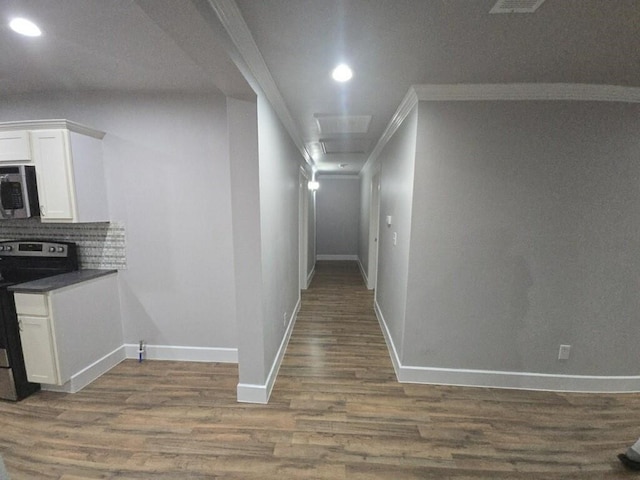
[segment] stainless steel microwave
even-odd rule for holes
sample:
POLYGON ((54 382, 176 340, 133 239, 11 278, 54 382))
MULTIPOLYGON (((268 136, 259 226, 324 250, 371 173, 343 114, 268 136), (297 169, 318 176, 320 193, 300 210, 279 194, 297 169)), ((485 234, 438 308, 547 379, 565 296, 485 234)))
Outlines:
POLYGON ((33 216, 39 216, 39 206, 36 181, 35 167, 22 165, 20 166, 0 166, 0 219, 27 218, 33 216))

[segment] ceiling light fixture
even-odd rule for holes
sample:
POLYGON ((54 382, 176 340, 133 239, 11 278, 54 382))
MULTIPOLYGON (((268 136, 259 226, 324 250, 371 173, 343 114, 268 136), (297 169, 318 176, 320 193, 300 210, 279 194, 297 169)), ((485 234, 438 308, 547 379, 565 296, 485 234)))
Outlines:
POLYGON ((12 30, 22 35, 33 37, 39 37, 42 33, 39 27, 34 23, 24 18, 15 18, 10 21, 9 25, 12 30))
POLYGON ((332 77, 335 81, 340 82, 345 82, 349 81, 352 77, 353 73, 351 69, 348 65, 344 64, 339 64, 332 72, 332 77))

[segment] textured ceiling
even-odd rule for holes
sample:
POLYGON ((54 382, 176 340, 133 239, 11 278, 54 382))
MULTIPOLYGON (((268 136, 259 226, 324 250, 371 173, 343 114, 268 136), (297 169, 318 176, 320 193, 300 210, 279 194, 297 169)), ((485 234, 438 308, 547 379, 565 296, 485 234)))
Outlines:
POLYGON ((163 0, 1 0, 0 7, 2 22, 0 29, 0 95, 39 92, 97 90, 114 90, 132 92, 180 91, 185 92, 200 92, 223 91, 228 94, 245 94, 250 90, 218 40, 219 36, 196 7, 198 2, 163 0), (15 35, 6 25, 11 17, 24 16, 38 23, 44 32, 40 38, 28 38, 15 35))
MULTIPOLYGON (((239 7, 294 118, 300 126, 305 142, 311 144, 321 138, 314 120, 314 114, 372 115, 369 152, 373 148, 411 84, 544 82, 593 83, 640 86, 640 2, 633 0, 546 0, 535 14, 489 15, 495 0, 260 0, 235 0, 239 7), (336 84, 329 77, 330 70, 340 61, 347 61, 355 71, 353 80, 345 85, 336 84)), ((363 158, 314 154, 320 169, 333 169, 336 163, 352 160, 356 165, 363 158)))
MULTIPOLYGON (((636 0, 546 0, 535 14, 507 15, 488 14, 495 0, 235 0, 307 148, 321 171, 357 172, 370 153, 411 84, 547 82, 586 83, 640 86, 640 2, 636 0), (372 115, 368 133, 321 135, 315 118, 324 115, 372 115), (354 68, 354 78, 348 84, 337 84, 330 79, 330 71, 339 61, 347 61, 354 68), (367 145, 367 152, 323 154, 321 140, 332 140, 334 145, 367 145)), ((235 96, 251 96, 251 90, 227 52, 230 41, 207 0, 1 0, 0 5, 0 102, 3 95, 44 91, 72 91, 85 90, 217 92, 235 96), (5 26, 10 16, 26 15, 40 24, 45 34, 37 40, 18 37, 5 26)))

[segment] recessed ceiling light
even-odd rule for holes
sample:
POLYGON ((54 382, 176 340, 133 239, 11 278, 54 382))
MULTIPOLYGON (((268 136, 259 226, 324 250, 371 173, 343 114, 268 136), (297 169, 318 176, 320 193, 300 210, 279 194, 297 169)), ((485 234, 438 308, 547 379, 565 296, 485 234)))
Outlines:
POLYGON ((19 34, 32 37, 36 37, 41 35, 42 33, 39 27, 31 21, 24 18, 15 18, 10 21, 9 25, 12 30, 19 34))
POLYGON ((353 73, 351 69, 348 65, 344 64, 339 64, 332 72, 332 77, 335 81, 340 82, 345 82, 351 79, 353 75, 353 73))

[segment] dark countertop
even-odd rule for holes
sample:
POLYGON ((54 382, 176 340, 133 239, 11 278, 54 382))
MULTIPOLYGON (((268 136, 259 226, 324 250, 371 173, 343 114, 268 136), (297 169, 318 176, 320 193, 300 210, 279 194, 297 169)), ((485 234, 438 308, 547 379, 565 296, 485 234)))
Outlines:
POLYGON ((8 287, 8 290, 18 293, 44 293, 72 285, 118 272, 115 270, 85 269, 44 278, 24 283, 18 284, 8 287))

